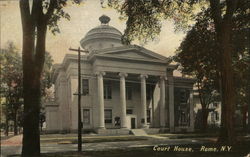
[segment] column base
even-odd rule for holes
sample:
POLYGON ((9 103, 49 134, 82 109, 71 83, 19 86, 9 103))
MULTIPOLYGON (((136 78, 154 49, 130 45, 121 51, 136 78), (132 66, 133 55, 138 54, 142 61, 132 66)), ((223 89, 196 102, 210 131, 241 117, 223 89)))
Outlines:
POLYGON ((161 127, 159 131, 161 133, 169 133, 169 128, 163 127, 161 127))
POLYGON ((170 129, 170 133, 174 133, 175 131, 175 127, 172 127, 171 125, 170 129))
POLYGON ((106 129, 104 128, 106 127, 99 127, 95 129, 95 132, 98 134, 103 134, 103 131, 104 133, 106 129))

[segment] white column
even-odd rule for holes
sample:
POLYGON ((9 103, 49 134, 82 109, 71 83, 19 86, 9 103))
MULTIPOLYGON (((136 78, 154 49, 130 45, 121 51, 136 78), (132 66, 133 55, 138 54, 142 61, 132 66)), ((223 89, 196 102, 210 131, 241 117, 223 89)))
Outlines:
POLYGON ((142 127, 145 127, 143 128, 147 127, 147 114, 146 99, 146 78, 148 78, 148 76, 146 75, 140 75, 141 83, 141 112, 142 116, 141 117, 141 121, 142 127))
POLYGON ((190 108, 189 106, 190 110, 190 131, 193 132, 194 130, 194 109, 193 105, 194 107, 193 96, 193 91, 191 88, 190 93, 190 97, 189 98, 190 108))
POLYGON ((166 123, 165 121, 166 117, 165 114, 166 110, 165 105, 165 82, 166 76, 161 76, 160 79, 160 127, 164 128, 166 123))
POLYGON ((127 74, 125 73, 119 73, 120 79, 120 99, 121 115, 121 128, 127 128, 126 112, 126 88, 125 81, 125 77, 127 77, 127 74))
POLYGON ((98 88, 98 102, 99 118, 98 116, 99 120, 99 124, 98 128, 103 129, 105 128, 104 117, 104 96, 103 77, 105 74, 105 72, 98 72, 97 74, 98 82, 97 80, 98 88))
POLYGON ((175 120, 174 105, 174 86, 173 77, 169 77, 168 79, 169 89, 169 122, 170 132, 174 132, 175 130, 175 123, 174 125, 175 120))

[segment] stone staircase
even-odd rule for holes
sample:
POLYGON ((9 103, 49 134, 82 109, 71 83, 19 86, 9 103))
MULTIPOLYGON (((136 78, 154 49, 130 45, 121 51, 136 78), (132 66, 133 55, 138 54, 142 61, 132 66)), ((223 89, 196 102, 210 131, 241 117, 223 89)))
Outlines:
POLYGON ((105 135, 103 136, 110 135, 129 135, 130 131, 129 129, 97 129, 95 132, 99 135, 105 135))
POLYGON ((142 129, 131 129, 131 133, 136 136, 148 136, 148 134, 142 129))

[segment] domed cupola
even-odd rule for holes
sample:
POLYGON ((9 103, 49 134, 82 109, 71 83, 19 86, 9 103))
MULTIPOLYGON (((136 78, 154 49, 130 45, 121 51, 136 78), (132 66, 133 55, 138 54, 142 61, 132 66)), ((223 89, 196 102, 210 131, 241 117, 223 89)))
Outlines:
POLYGON ((83 48, 87 50, 98 50, 102 49, 115 47, 122 46, 122 44, 121 40, 122 34, 120 31, 113 27, 108 24, 110 20, 109 16, 103 15, 99 18, 101 25, 94 28, 90 30, 80 42, 80 43, 82 47, 83 48))

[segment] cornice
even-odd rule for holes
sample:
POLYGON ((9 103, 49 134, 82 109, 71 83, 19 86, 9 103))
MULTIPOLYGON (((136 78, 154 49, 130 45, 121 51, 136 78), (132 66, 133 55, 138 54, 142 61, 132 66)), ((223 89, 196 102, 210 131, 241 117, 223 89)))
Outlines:
POLYGON ((123 60, 130 60, 146 62, 157 63, 163 64, 167 64, 167 66, 170 62, 169 58, 166 57, 158 54, 152 51, 146 49, 142 47, 134 45, 127 45, 123 46, 104 49, 98 50, 93 51, 89 54, 88 59, 92 61, 94 59, 100 57, 111 58, 123 60), (146 55, 156 58, 157 59, 144 59, 128 57, 122 57, 111 55, 108 54, 113 53, 126 52, 129 51, 138 51, 145 54, 146 55))
POLYGON ((167 67, 167 63, 166 61, 162 61, 154 59, 145 59, 135 58, 125 57, 127 58, 117 56, 105 55, 98 55, 100 54, 94 56, 97 58, 108 58, 116 60, 125 60, 133 62, 137 61, 142 62, 152 63, 157 64, 165 64, 167 67))

